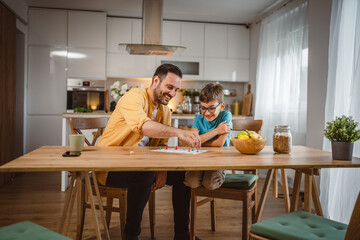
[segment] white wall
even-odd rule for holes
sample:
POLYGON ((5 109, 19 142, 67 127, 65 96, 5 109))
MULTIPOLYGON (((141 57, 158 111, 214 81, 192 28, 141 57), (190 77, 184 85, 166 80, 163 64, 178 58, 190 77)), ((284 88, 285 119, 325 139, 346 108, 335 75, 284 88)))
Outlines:
POLYGON ((308 83, 307 118, 307 127, 306 146, 322 149, 323 139, 323 130, 325 126, 325 106, 327 86, 328 62, 329 33, 331 10, 331 1, 327 0, 309 0, 308 5, 309 40, 308 41, 309 48, 308 65, 308 83))

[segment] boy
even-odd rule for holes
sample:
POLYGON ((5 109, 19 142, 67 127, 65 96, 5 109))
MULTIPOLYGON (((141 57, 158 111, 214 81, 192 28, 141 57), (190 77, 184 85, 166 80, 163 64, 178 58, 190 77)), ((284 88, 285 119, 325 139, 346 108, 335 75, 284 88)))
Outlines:
MULTIPOLYGON (((198 131, 201 139, 202 146, 218 147, 229 146, 232 126, 232 114, 228 111, 223 111, 225 105, 224 100, 223 87, 219 84, 209 83, 200 91, 200 101, 201 107, 200 109, 201 115, 196 115, 193 123, 192 130, 198 131)), ((225 180, 225 174, 223 169, 218 171, 186 171, 184 184, 192 188, 196 188, 202 185, 209 190, 213 190, 219 188, 225 180)))

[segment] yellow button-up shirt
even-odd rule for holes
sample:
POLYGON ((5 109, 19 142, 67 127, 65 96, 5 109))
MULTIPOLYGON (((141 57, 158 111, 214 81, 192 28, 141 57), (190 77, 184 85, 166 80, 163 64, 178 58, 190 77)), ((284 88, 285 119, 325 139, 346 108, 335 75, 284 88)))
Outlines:
MULTIPOLYGON (((143 89, 138 89, 136 88, 131 90, 121 97, 117 105, 108 122, 104 132, 96 146, 137 146, 144 136, 141 133, 143 124, 147 121, 152 119, 155 107, 151 100, 149 92, 149 88, 143 89)), ((171 126, 171 112, 167 106, 160 104, 156 116, 155 121, 166 125, 171 126)), ((167 139, 161 139, 151 138, 147 146, 156 146, 167 145, 167 139)), ((98 181, 105 186, 108 173, 109 172, 99 172, 97 175, 98 181)))

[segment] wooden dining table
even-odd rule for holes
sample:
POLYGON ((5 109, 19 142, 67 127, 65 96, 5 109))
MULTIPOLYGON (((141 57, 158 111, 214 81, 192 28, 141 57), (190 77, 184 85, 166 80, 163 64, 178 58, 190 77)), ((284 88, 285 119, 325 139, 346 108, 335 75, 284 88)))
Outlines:
MULTIPOLYGON (((80 193, 81 186, 84 182, 89 195, 92 196, 92 190, 88 172, 92 171, 94 175, 99 171, 181 171, 204 170, 235 170, 268 169, 267 175, 259 202, 256 217, 256 221, 260 220, 272 178, 275 169, 292 169, 296 171, 291 202, 291 211, 296 211, 302 173, 305 174, 304 201, 304 210, 311 212, 311 198, 313 198, 316 214, 322 215, 321 207, 313 176, 317 174, 320 168, 360 168, 360 158, 353 158, 352 161, 333 160, 330 152, 303 146, 293 146, 291 154, 278 154, 273 152, 272 147, 266 146, 262 151, 255 155, 247 155, 239 153, 234 147, 214 148, 201 148, 208 151, 194 155, 163 152, 155 152, 159 147, 85 147, 79 157, 62 157, 63 152, 70 150, 68 146, 43 146, 1 166, 0 172, 39 172, 68 171, 72 173, 72 177, 66 198, 66 202, 60 224, 59 232, 66 235, 76 195, 80 193)), ((110 238, 104 215, 97 184, 94 180, 94 186, 100 210, 100 221, 103 225, 106 239, 110 238)), ((92 212, 92 216, 98 240, 102 238, 99 221, 95 213, 95 202, 89 197, 92 212)), ((78 201, 79 205, 83 203, 78 201)))

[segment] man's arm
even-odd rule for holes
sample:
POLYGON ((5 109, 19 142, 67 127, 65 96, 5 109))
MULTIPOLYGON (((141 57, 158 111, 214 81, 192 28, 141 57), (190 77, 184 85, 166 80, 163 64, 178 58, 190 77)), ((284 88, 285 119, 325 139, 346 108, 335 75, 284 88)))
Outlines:
POLYGON ((147 136, 153 138, 161 138, 178 137, 182 140, 187 142, 191 147, 200 148, 201 146, 201 140, 199 136, 198 132, 188 130, 184 130, 172 127, 157 122, 155 121, 149 120, 144 123, 142 127, 142 131, 141 131, 144 136, 147 136))

